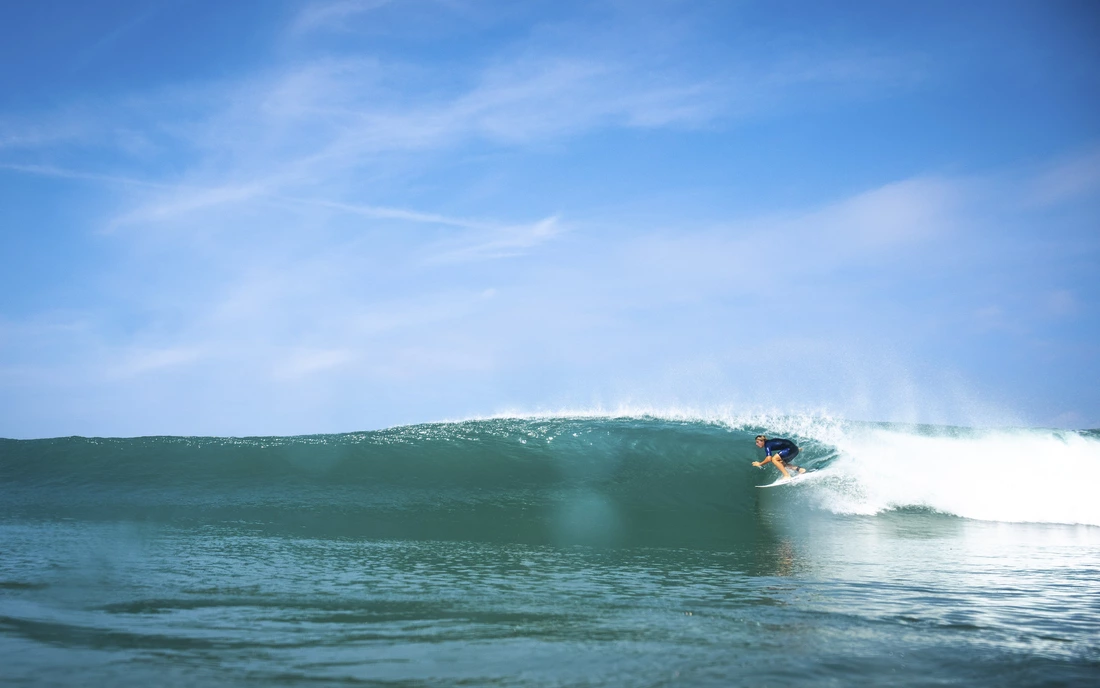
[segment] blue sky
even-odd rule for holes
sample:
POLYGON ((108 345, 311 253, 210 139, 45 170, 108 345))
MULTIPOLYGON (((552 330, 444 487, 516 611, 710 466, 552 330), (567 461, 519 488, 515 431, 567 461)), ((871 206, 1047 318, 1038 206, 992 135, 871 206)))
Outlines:
POLYGON ((1094 2, 768 2, 500 2, 351 0, 206 2, 201 0, 71 2, 0 4, 0 436, 187 434, 287 434, 346 431, 498 413, 629 408, 739 413, 810 411, 863 420, 1100 427, 1100 47, 1100 11, 1094 2))

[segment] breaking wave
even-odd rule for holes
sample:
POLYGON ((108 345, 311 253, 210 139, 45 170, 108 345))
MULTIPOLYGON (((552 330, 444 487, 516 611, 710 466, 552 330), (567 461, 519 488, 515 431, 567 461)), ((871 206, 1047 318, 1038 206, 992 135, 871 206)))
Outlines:
POLYGON ((258 527, 333 535, 415 538, 515 539, 553 542, 675 544, 752 537, 761 500, 796 503, 836 513, 865 515, 917 509, 981 520, 1100 525, 1100 501, 1093 498, 1100 476, 1100 436, 1096 433, 1038 429, 976 429, 842 421, 815 416, 735 417, 677 415, 569 415, 546 417, 495 418, 419 425, 340 435, 238 438, 170 437, 0 440, 0 488, 6 517, 21 517, 247 523, 258 527), (798 463, 817 473, 809 481, 765 493, 754 488, 775 478, 775 469, 757 470, 750 463, 760 457, 752 439, 760 432, 792 438, 804 449, 798 463))

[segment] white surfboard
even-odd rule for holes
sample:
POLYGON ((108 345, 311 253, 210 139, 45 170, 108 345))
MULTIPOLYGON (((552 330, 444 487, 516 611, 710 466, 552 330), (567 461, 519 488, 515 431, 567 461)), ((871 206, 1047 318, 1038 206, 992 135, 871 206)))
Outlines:
POLYGON ((780 478, 774 482, 769 484, 755 486, 759 488, 767 488, 790 484, 803 480, 812 474, 810 472, 796 474, 789 478, 780 478))

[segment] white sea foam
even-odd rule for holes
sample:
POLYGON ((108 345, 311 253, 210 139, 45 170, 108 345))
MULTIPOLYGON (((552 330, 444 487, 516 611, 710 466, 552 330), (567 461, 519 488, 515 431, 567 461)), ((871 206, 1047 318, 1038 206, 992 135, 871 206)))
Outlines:
POLYGON ((991 430, 969 430, 949 433, 896 427, 847 427, 829 432, 839 457, 826 469, 834 479, 820 482, 818 496, 823 506, 841 513, 873 513, 894 508, 923 507, 968 518, 996 521, 1083 524, 1100 526, 1100 441, 1074 432, 1033 429, 991 430))

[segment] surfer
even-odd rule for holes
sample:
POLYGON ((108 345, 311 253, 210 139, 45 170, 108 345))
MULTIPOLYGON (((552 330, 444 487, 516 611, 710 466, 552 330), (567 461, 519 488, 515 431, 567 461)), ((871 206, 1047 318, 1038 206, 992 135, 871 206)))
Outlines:
POLYGON ((790 472, 786 468, 797 469, 798 473, 805 473, 805 469, 790 463, 798 454, 800 450, 794 443, 789 440, 781 438, 768 439, 765 435, 759 435, 755 437, 757 447, 765 449, 766 457, 763 461, 754 461, 752 466, 761 467, 770 462, 776 466, 787 480, 791 477, 790 472))

